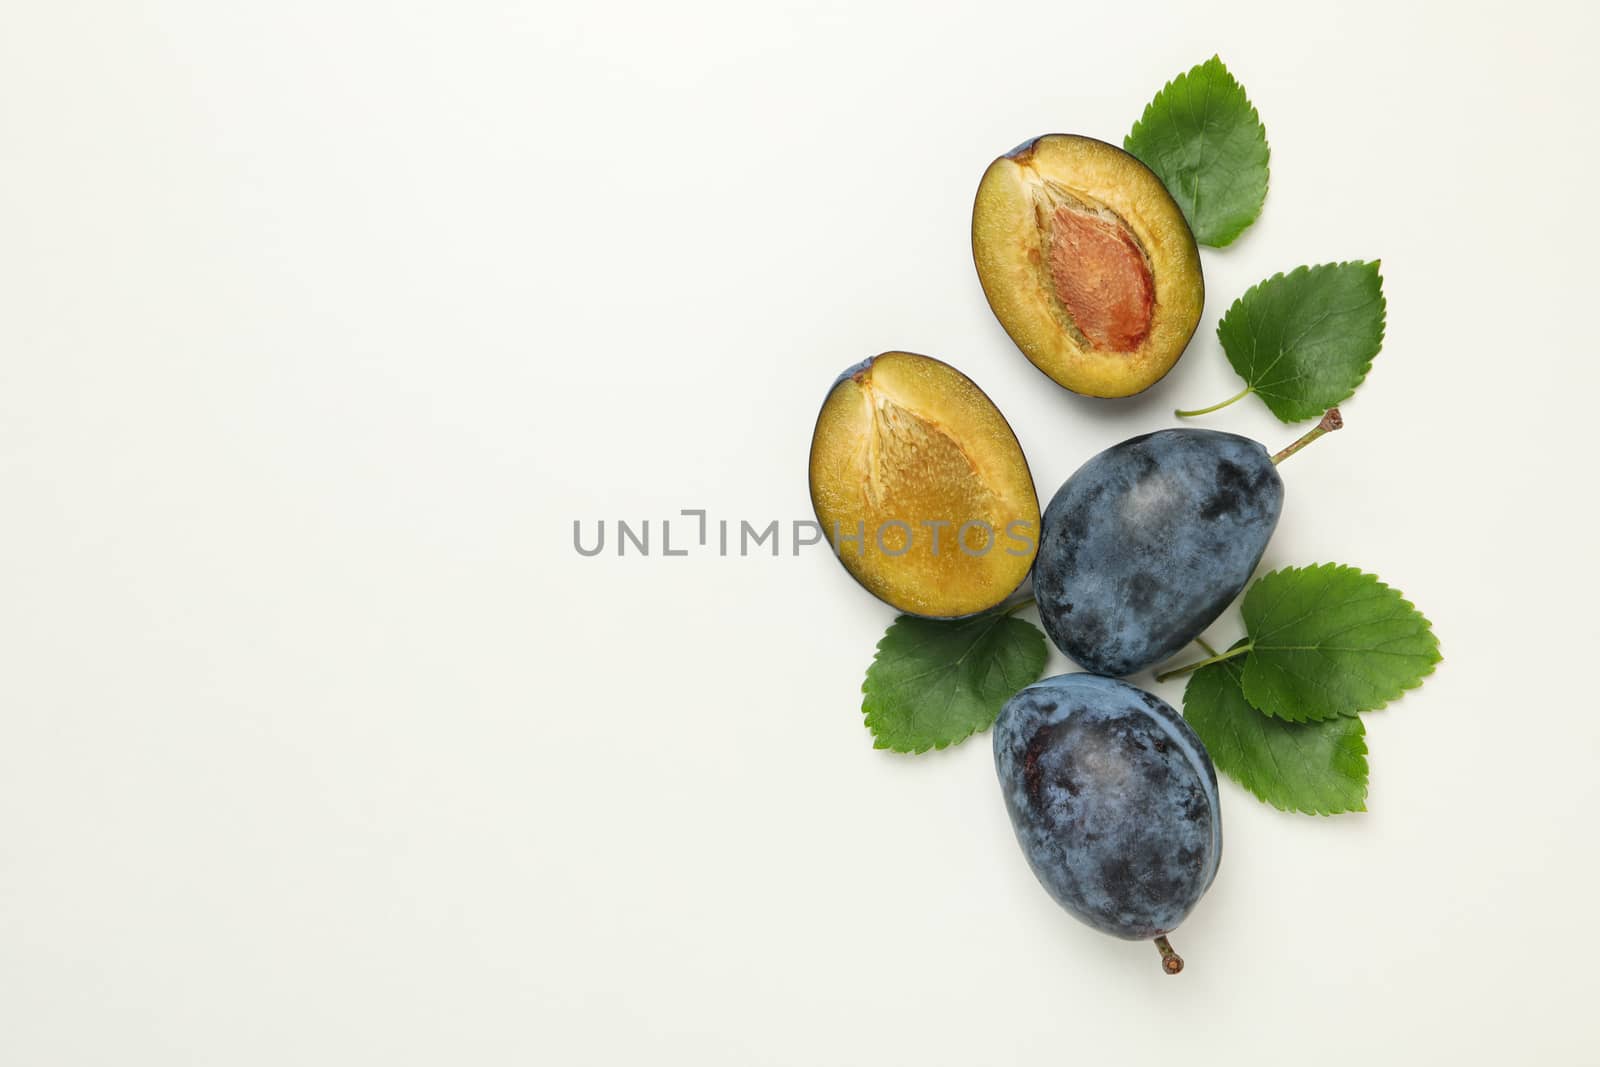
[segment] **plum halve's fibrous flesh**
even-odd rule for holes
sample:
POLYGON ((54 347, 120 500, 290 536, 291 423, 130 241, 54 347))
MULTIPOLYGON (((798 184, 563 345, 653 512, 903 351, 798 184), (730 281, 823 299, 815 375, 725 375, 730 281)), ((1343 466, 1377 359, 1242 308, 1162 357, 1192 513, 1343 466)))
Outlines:
POLYGON ((903 612, 945 619, 972 615, 998 605, 1027 578, 1036 551, 1040 508, 1028 466, 1016 437, 994 403, 956 368, 926 356, 890 351, 850 368, 834 382, 817 420, 810 453, 810 489, 816 515, 846 570, 872 593, 903 612))

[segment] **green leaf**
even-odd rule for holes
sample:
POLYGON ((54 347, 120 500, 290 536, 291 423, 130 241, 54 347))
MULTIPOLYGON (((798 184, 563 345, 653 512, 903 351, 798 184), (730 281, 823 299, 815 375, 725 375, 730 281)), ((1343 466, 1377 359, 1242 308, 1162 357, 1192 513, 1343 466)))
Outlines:
POLYGON ((1242 662, 1236 658, 1204 667, 1191 676, 1184 692, 1184 715, 1206 747, 1216 767, 1266 803, 1282 810, 1324 815, 1365 810, 1368 773, 1364 725, 1358 717, 1339 717, 1317 722, 1295 723, 1268 716, 1247 703, 1241 686, 1242 662))
POLYGON ((1255 286, 1234 302, 1218 325, 1218 337, 1233 368, 1281 421, 1294 422, 1319 416, 1350 397, 1366 376, 1383 342, 1386 309, 1378 261, 1340 263, 1298 268, 1287 275, 1277 274, 1255 286))
POLYGON ((1229 244, 1259 216, 1266 195, 1269 175, 1269 150, 1263 125, 1242 87, 1215 56, 1172 80, 1152 100, 1125 140, 1124 147, 1154 171, 1180 206, 1198 243, 1218 247, 1229 244))
POLYGON ((1256 581, 1243 599, 1242 610, 1252 649, 1241 672, 1244 695, 1252 706, 1290 721, 1319 720, 1377 709, 1419 685, 1442 658, 1430 623, 1401 593, 1353 567, 1331 564, 1273 571, 1256 581))
POLYGON ((991 725, 1009 696, 1040 678, 1048 656, 1044 634, 1035 626, 997 610, 965 620, 939 620, 901 615, 881 638, 862 687, 865 720, 874 737, 874 746, 902 752, 921 752, 954 744, 991 725))

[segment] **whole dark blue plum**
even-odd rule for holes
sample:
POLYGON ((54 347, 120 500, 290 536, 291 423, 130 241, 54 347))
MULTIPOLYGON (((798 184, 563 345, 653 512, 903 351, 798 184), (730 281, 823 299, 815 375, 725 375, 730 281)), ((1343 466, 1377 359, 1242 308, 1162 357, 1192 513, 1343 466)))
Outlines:
POLYGON ((1260 443, 1237 435, 1202 429, 1171 429, 1129 439, 1091 458, 1059 488, 1044 514, 1034 574, 1034 590, 1042 623, 1057 647, 1090 672, 1122 677, 1170 658, 1214 621, 1249 581, 1279 520, 1284 488, 1270 455, 1260 443))
POLYGON ((1126 939, 1157 939, 1170 973, 1182 968, 1163 936, 1179 925, 1210 886, 1218 868, 1222 845, 1219 801, 1214 767, 1202 743, 1179 715, 1162 700, 1124 682, 1088 674, 1068 674, 1045 679, 1018 692, 1005 704, 996 721, 993 737, 997 773, 1016 835, 1030 866, 1051 896, 1077 918, 1101 931, 1126 939))

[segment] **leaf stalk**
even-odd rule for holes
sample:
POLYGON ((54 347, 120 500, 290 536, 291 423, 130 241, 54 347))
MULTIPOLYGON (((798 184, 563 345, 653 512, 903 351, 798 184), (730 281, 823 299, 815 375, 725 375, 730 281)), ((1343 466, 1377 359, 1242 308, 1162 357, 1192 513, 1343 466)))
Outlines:
POLYGON ((1025 597, 1010 605, 1001 610, 1002 616, 1011 616, 1019 611, 1036 603, 1036 598, 1030 595, 1025 597))
POLYGON ((1178 417, 1187 418, 1208 414, 1226 407, 1251 394, 1252 388, 1248 385, 1244 390, 1225 400, 1206 407, 1188 410, 1176 410, 1174 414, 1178 417))
POLYGON ((1252 647, 1251 643, 1247 642, 1224 652, 1214 654, 1203 659, 1155 675, 1155 681, 1163 682, 1173 678, 1189 674, 1204 667, 1231 659, 1249 652, 1252 647))

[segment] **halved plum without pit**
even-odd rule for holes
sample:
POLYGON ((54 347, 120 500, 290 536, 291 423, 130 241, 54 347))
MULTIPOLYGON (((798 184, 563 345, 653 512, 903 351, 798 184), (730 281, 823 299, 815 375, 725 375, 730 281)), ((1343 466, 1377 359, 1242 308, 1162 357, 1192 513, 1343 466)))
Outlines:
POLYGON ((908 353, 890 351, 849 369, 835 382, 818 417, 810 454, 810 488, 816 515, 845 568, 870 592, 903 612, 949 619, 974 614, 999 604, 1027 578, 1037 547, 1040 512, 1032 477, 1016 437, 994 403, 965 375, 939 360, 908 353))

